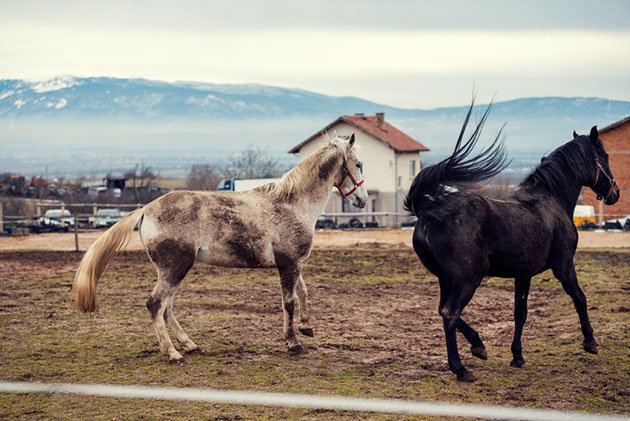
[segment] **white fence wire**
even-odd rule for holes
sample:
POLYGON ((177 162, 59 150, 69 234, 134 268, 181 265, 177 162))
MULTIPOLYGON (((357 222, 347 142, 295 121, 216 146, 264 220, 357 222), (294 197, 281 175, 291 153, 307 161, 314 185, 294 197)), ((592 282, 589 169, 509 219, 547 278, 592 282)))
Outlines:
POLYGON ((565 421, 611 421, 630 420, 627 416, 539 409, 430 402, 312 395, 300 394, 184 388, 172 388, 147 386, 80 384, 56 384, 17 382, 0 382, 0 392, 26 394, 38 393, 53 394, 70 394, 106 397, 154 399, 248 405, 256 405, 299 408, 374 412, 396 414, 410 414, 443 417, 466 417, 490 419, 540 421, 544 420, 565 421))

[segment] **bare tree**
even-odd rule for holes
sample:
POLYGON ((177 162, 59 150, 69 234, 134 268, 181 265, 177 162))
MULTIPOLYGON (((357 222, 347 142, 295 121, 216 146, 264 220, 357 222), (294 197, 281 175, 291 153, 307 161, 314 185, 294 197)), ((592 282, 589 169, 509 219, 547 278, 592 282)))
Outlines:
POLYGON ((490 198, 495 199, 505 199, 512 195, 518 188, 517 184, 513 178, 506 176, 497 176, 490 181, 485 187, 483 191, 483 195, 490 198))
POLYGON ((216 165, 210 164, 193 164, 187 177, 186 184, 187 189, 196 190, 215 190, 221 178, 222 178, 216 165))
POLYGON ((131 170, 124 173, 124 177, 130 182, 124 187, 132 191, 134 199, 137 203, 151 201, 154 195, 151 191, 151 187, 155 184, 158 174, 152 171, 151 167, 147 166, 146 167, 143 162, 137 165, 131 170))
POLYGON ((226 178, 241 178, 245 179, 260 178, 267 178, 278 177, 283 173, 278 159, 271 156, 261 149, 250 145, 245 149, 232 157, 223 172, 226 178))

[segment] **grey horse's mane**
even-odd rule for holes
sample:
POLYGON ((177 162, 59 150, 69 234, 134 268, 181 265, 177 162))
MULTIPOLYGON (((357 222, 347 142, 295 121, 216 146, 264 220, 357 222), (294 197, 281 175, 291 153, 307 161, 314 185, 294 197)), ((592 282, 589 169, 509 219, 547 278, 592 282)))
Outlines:
POLYGON ((337 153, 345 151, 344 139, 335 135, 332 139, 325 132, 324 134, 330 138, 330 142, 322 145, 313 153, 282 176, 279 181, 266 184, 256 189, 269 195, 275 200, 280 200, 287 199, 293 192, 301 190, 318 171, 321 163, 325 161, 326 157, 333 153, 337 153))

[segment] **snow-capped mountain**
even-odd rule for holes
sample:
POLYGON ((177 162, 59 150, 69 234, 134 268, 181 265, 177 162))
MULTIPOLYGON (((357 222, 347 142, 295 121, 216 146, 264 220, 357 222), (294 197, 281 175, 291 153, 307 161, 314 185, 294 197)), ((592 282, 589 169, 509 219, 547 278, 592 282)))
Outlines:
MULTIPOLYGON (((423 154, 423 162, 433 162, 449 153, 459 132, 467 105, 426 110, 396 108, 353 97, 334 97, 296 89, 251 84, 225 85, 191 82, 172 83, 135 79, 57 77, 46 81, 0 80, 0 171, 36 172, 47 166, 76 175, 87 168, 126 168, 124 163, 144 161, 163 169, 187 170, 191 162, 210 161, 224 158, 250 145, 261 147, 284 158, 288 150, 343 114, 384 112, 388 121, 429 147, 432 152, 423 154)), ((495 103, 482 138, 490 139, 503 123, 508 123, 504 133, 509 154, 526 169, 535 164, 543 154, 571 139, 572 130, 586 134, 592 125, 603 127, 630 115, 630 102, 595 98, 542 97, 517 99, 495 103)))
POLYGON ((188 82, 169 83, 139 79, 87 78, 59 77, 46 81, 0 80, 0 117, 29 117, 68 116, 98 118, 115 116, 131 119, 147 119, 167 117, 206 118, 275 118, 325 114, 330 115, 361 109, 367 112, 388 111, 394 108, 351 97, 332 97, 301 90, 252 84, 238 85, 223 85, 188 82))
MULTIPOLYGON (((179 117, 213 119, 269 118, 305 117, 317 115, 336 116, 343 114, 384 112, 393 118, 412 118, 445 120, 460 119, 467 106, 439 108, 431 110, 397 108, 353 97, 336 97, 319 94, 299 89, 250 84, 237 85, 190 82, 171 83, 141 79, 91 78, 78 78, 64 76, 45 81, 0 80, 0 117, 78 117, 82 118, 121 117, 130 120, 179 117)), ((507 120, 522 119, 549 119, 578 121, 585 118, 602 123, 611 122, 630 114, 630 102, 619 101, 597 98, 576 98, 545 97, 519 99, 495 103, 492 113, 494 117, 507 120)))

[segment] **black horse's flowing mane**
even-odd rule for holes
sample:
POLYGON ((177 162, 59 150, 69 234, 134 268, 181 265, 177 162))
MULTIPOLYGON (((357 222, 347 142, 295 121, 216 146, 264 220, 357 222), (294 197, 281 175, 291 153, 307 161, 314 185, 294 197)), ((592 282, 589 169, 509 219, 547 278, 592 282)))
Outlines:
POLYGON ((595 162, 596 153, 595 148, 602 148, 601 142, 597 141, 597 146, 595 146, 588 136, 578 136, 578 137, 553 151, 550 155, 541 159, 541 163, 520 183, 520 187, 524 189, 538 188, 541 187, 545 188, 552 194, 561 198, 567 203, 572 200, 572 193, 567 187, 569 181, 578 180, 583 183, 591 176, 595 162))
POLYGON ((474 97, 465 118, 453 152, 449 157, 436 164, 426 167, 416 176, 404 201, 404 209, 418 216, 421 212, 426 212, 433 207, 438 199, 447 194, 448 186, 454 186, 462 190, 466 190, 472 186, 492 178, 508 166, 510 162, 507 158, 502 137, 503 125, 491 143, 476 155, 471 157, 471 154, 476 146, 492 106, 492 102, 488 105, 469 138, 465 141, 464 136, 473 111, 475 102, 474 97))

